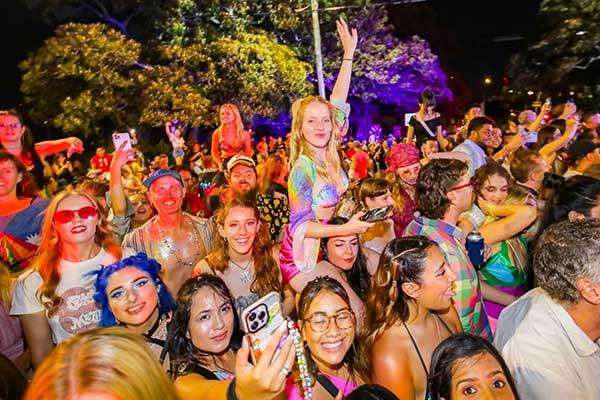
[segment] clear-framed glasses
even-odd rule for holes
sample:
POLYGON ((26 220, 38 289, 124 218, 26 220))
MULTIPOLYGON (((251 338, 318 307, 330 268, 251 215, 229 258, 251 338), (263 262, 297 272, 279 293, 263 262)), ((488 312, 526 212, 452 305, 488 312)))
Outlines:
POLYGON ((337 327, 342 330, 346 330, 354 327, 354 315, 352 311, 346 309, 340 311, 333 315, 327 315, 323 313, 317 313, 313 314, 310 318, 305 319, 304 322, 308 322, 309 325, 313 332, 317 333, 321 333, 326 331, 330 328, 331 319, 334 319, 337 327))

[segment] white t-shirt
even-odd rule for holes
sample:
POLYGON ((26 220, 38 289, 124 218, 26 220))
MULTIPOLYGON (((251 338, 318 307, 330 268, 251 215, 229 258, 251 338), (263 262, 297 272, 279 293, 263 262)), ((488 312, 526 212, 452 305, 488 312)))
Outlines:
MULTIPOLYGON (((53 317, 48 319, 49 325, 51 329, 54 343, 58 344, 77 333, 97 327, 100 317, 100 311, 93 298, 95 278, 87 276, 85 274, 117 261, 112 255, 102 249, 94 258, 81 262, 71 262, 64 260, 59 261, 60 280, 55 292, 64 300, 53 317)), ((20 315, 33 314, 46 309, 36 296, 37 290, 42 286, 43 280, 39 272, 33 270, 20 276, 16 283, 12 300, 11 315, 20 315)))
POLYGON ((469 176, 472 177, 474 176, 477 169, 487 163, 486 155, 483 149, 476 143, 468 139, 461 144, 456 147, 453 151, 456 152, 460 152, 467 155, 469 157, 469 161, 468 165, 469 169, 469 176))

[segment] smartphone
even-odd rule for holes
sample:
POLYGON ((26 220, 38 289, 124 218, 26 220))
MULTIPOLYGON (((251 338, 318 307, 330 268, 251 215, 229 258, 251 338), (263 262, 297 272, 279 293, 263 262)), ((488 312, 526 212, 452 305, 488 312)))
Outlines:
POLYGON ((119 148, 124 141, 126 143, 123 149, 121 150, 128 150, 132 149, 131 140, 131 138, 129 132, 120 132, 122 133, 115 132, 112 136, 113 143, 116 151, 119 148))
POLYGON ((548 104, 546 105, 551 106, 552 103, 551 98, 552 97, 547 97, 545 100, 545 104, 548 104))
POLYGON ((375 222, 382 221, 387 219, 389 214, 392 209, 392 206, 386 206, 380 208, 374 209, 366 212, 360 219, 366 222, 375 222))
MULTIPOLYGON (((244 310, 241 316, 243 329, 248 335, 250 342, 251 355, 252 359, 255 364, 260 358, 265 348, 282 324, 285 324, 285 318, 282 311, 280 295, 275 292, 271 292, 255 302, 244 310)), ((285 339, 285 335, 281 338, 280 347, 285 339)))

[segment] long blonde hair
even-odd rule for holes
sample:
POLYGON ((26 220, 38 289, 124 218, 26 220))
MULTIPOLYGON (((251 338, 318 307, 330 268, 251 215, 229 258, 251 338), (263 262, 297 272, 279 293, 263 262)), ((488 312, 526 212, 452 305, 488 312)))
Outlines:
POLYGON ((38 299, 46 308, 50 317, 55 313, 62 300, 56 293, 56 289, 59 283, 61 277, 58 268, 61 250, 61 242, 53 222, 54 216, 61 201, 70 196, 78 195, 86 198, 98 211, 98 217, 99 221, 95 235, 95 240, 97 244, 111 254, 117 259, 120 259, 122 252, 120 246, 114 241, 109 223, 106 218, 106 214, 100 203, 91 195, 86 192, 78 190, 66 190, 59 193, 53 198, 46 211, 44 222, 41 233, 41 242, 34 259, 32 263, 34 270, 38 271, 43 279, 43 283, 36 293, 38 299))
POLYGON ((46 400, 73 399, 88 392, 96 392, 109 394, 119 399, 136 400, 156 399, 173 400, 179 399, 174 386, 162 370, 156 357, 145 342, 143 336, 121 327, 90 330, 70 338, 56 347, 40 366, 36 372, 25 396, 25 400, 46 400))
POLYGON ((332 163, 335 168, 337 177, 342 171, 341 160, 337 151, 338 144, 340 140, 340 133, 339 128, 335 122, 336 108, 321 96, 309 96, 302 99, 296 100, 292 105, 292 124, 290 144, 290 155, 289 164, 291 169, 299 157, 303 154, 315 162, 317 176, 318 175, 326 181, 330 181, 331 177, 328 171, 328 163, 332 163), (302 125, 306 108, 311 104, 317 102, 328 106, 332 123, 332 129, 331 136, 326 149, 324 160, 319 160, 307 144, 302 133, 302 125))
MULTIPOLYGON (((222 111, 226 108, 230 109, 233 113, 235 117, 235 123, 234 121, 236 133, 236 146, 240 146, 243 142, 244 132, 244 127, 242 118, 239 110, 237 106, 231 103, 225 103, 219 107, 219 119, 222 111)), ((218 131, 221 140, 223 139, 222 132, 224 127, 224 123, 220 123, 220 124, 216 131, 218 131)))

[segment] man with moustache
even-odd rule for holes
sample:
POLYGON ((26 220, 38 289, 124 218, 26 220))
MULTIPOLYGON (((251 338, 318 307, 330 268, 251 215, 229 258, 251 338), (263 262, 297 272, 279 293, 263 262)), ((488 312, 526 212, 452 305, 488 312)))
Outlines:
POLYGON ((161 277, 172 295, 175 296, 185 281, 191 277, 193 267, 208 254, 212 246, 214 226, 210 220, 193 216, 183 211, 182 207, 186 192, 183 181, 179 173, 168 169, 159 169, 151 174, 144 182, 144 186, 148 189, 147 196, 151 204, 156 209, 157 214, 143 225, 127 234, 123 241, 123 247, 133 248, 137 252, 143 252, 149 257, 156 259, 162 266, 161 277))
POLYGON ((289 206, 286 198, 281 198, 259 193, 257 191, 258 186, 256 168, 256 164, 252 158, 242 155, 236 155, 230 159, 227 165, 226 178, 228 182, 228 188, 221 194, 220 199, 221 205, 227 204, 234 198, 252 191, 256 194, 256 203, 259 215, 266 224, 272 241, 277 242, 281 241, 282 227, 289 222, 289 206))

